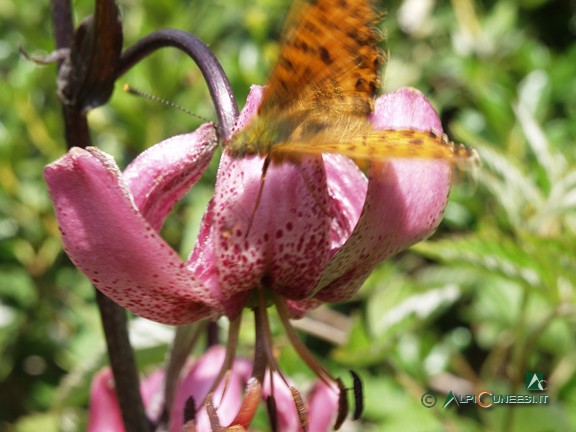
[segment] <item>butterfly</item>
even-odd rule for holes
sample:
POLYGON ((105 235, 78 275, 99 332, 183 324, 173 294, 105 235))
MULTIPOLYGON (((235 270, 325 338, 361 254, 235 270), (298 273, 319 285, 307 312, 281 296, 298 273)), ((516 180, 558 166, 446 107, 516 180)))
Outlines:
POLYGON ((374 98, 381 84, 378 70, 386 57, 377 47, 383 38, 375 26, 380 19, 372 0, 317 0, 313 2, 297 2, 292 8, 287 21, 279 58, 272 72, 256 117, 242 130, 223 145, 232 158, 258 154, 266 157, 263 172, 263 178, 269 163, 296 162, 302 155, 337 153, 350 157, 363 169, 371 160, 386 160, 392 158, 430 158, 447 160, 459 164, 476 159, 476 153, 464 145, 456 144, 433 132, 410 129, 396 130, 375 130, 369 119, 374 107, 374 98))

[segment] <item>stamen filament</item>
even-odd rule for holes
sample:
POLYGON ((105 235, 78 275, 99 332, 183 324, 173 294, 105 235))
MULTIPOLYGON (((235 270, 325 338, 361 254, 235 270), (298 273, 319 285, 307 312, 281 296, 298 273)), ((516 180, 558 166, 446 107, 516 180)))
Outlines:
POLYGON ((272 334, 269 321, 267 305, 263 290, 259 288, 258 293, 258 302, 264 318, 261 321, 262 329, 262 336, 265 341, 264 347, 267 358, 269 369, 278 373, 288 388, 290 385, 283 374, 273 354, 273 349, 272 334))
POLYGON ((318 362, 314 356, 302 342, 299 338, 293 326, 290 324, 288 310, 284 298, 273 292, 273 299, 283 326, 295 350, 311 370, 315 372, 320 379, 329 386, 332 387, 337 382, 329 373, 322 364, 318 362))
MULTIPOLYGON (((198 411, 206 404, 210 396, 217 388, 226 374, 231 369, 235 359, 238 342, 241 323, 241 315, 230 322, 228 333, 228 341, 224 361, 220 370, 217 376, 203 401, 197 408, 198 411)), ((224 395, 226 388, 225 388, 222 395, 224 395)))
MULTIPOLYGON (((271 392, 271 396, 273 399, 273 376, 272 371, 277 373, 290 391, 297 411, 300 426, 303 431, 307 432, 308 428, 308 411, 300 393, 297 389, 290 384, 282 372, 273 354, 272 347, 272 333, 270 327, 266 301, 263 290, 259 288, 257 292, 258 298, 258 305, 255 309, 256 325, 256 334, 257 340, 255 357, 257 358, 259 363, 265 364, 270 372, 271 392), (262 348, 262 355, 258 355, 260 345, 262 348)), ((256 368, 256 358, 255 360, 255 370, 256 368)), ((276 428, 275 424, 272 428, 276 428)))
POLYGON ((265 323, 267 323, 267 318, 266 308, 261 299, 260 290, 258 290, 258 306, 254 307, 255 331, 255 347, 254 362, 252 376, 256 378, 260 383, 264 382, 265 375, 269 360, 267 349, 270 344, 265 327, 265 323))

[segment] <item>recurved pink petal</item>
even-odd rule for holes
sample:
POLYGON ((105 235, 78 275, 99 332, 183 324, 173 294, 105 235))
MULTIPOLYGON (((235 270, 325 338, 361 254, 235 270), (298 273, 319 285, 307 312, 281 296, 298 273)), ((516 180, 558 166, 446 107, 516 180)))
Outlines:
POLYGON ((366 196, 368 182, 365 176, 351 159, 337 154, 323 154, 323 159, 326 173, 332 220, 331 243, 332 254, 336 253, 348 238, 356 225, 360 217, 366 196))
MULTIPOLYGON (((319 284, 321 288, 315 297, 321 301, 336 302, 345 300, 355 293, 376 265, 389 256, 431 235, 439 223, 448 199, 451 183, 452 169, 449 162, 440 160, 416 159, 400 159, 372 165, 364 209, 354 232, 328 265, 319 284)), ((410 128, 427 131, 431 130, 438 134, 442 133, 440 121, 433 108, 421 93, 412 89, 404 89, 382 96, 377 101, 373 121, 376 129, 397 129, 410 128)))
MULTIPOLYGON (((299 425, 299 420, 293 397, 289 389, 283 381, 281 377, 277 372, 273 372, 272 375, 274 382, 272 387, 270 383, 270 373, 266 374, 264 386, 264 397, 273 396, 276 410, 276 426, 278 431, 293 432, 300 430, 299 425)), ((307 403, 305 408, 308 408, 307 403)))
MULTIPOLYGON (((288 298, 304 298, 317 283, 321 271, 329 258, 330 244, 330 224, 324 167, 321 158, 307 158, 297 165, 288 163, 270 166, 267 171, 260 201, 255 203, 262 183, 262 168, 264 159, 259 157, 249 157, 234 159, 224 152, 220 165, 214 200, 215 248, 218 261, 220 288, 226 297, 264 285, 275 290, 288 298)), ((261 87, 253 87, 237 125, 240 130, 255 112, 260 100, 262 91, 261 87)))
POLYGON ((319 432, 332 430, 338 409, 338 401, 339 395, 338 390, 330 387, 322 381, 318 381, 318 382, 312 391, 309 398, 309 405, 310 419, 309 430, 319 432))
POLYGON ((245 291, 234 294, 230 296, 228 293, 222 292, 219 280, 220 269, 218 267, 218 262, 214 245, 215 240, 214 209, 214 199, 212 199, 209 204, 201 225, 195 247, 187 262, 187 266, 188 270, 195 274, 196 278, 209 290, 212 296, 220 303, 228 317, 232 318, 240 314, 246 304, 251 293, 250 291, 245 291))
MULTIPOLYGON (((87 432, 123 432, 125 430, 117 398, 112 371, 106 367, 95 375, 91 384, 89 414, 87 432)), ((161 394, 164 373, 161 371, 156 371, 141 382, 140 390, 144 406, 147 410, 152 403, 153 399, 161 394)), ((157 417, 151 417, 151 419, 157 419, 157 417)))
POLYGON ((217 147, 217 138, 214 124, 204 124, 193 133, 173 137, 151 147, 139 155, 123 172, 124 179, 134 198, 137 207, 153 228, 159 231, 166 217, 174 205, 199 179, 208 165, 217 147))
POLYGON ((104 369, 96 374, 91 384, 89 414, 87 432, 107 432, 116 431, 121 432, 125 431, 116 394, 112 373, 110 369, 104 369))
POLYGON ((95 148, 84 149, 72 148, 69 153, 45 169, 45 176, 58 219, 65 251, 75 264, 103 293, 122 306, 143 317, 167 324, 185 324, 216 313, 217 304, 206 289, 187 269, 176 253, 158 234, 139 212, 118 168, 111 157, 95 148))
MULTIPOLYGON (((332 218, 331 235, 331 257, 337 252, 349 237, 357 223, 363 208, 369 181, 352 160, 341 155, 333 154, 323 154, 323 158, 327 177, 328 191, 332 218)), ((292 318, 300 318, 309 310, 316 308, 323 302, 315 297, 310 297, 303 300, 288 301, 289 312, 292 318)), ((320 284, 317 289, 321 288, 320 284)))
MULTIPOLYGON (((219 373, 225 357, 225 346, 214 346, 204 353, 186 374, 184 379, 179 383, 175 396, 174 403, 170 412, 171 423, 170 432, 180 432, 183 424, 185 404, 189 397, 193 397, 196 407, 200 405, 203 401, 219 373)), ((252 366, 249 361, 242 359, 236 359, 227 381, 223 380, 214 393, 213 403, 217 410, 220 425, 227 425, 233 420, 241 405, 243 390, 250 375, 252 366)), ((209 418, 204 407, 196 416, 196 431, 207 431, 211 430, 209 418)))

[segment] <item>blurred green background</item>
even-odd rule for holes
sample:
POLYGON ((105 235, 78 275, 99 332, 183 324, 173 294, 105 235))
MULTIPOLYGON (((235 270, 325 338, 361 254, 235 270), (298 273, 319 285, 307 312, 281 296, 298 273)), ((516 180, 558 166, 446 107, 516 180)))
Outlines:
MULTIPOLYGON (((383 82, 384 92, 408 85, 422 90, 435 105, 451 138, 476 148, 484 162, 475 182, 465 178, 456 182, 443 223, 434 237, 380 266, 353 301, 333 308, 350 327, 348 341, 338 347, 319 337, 303 334, 307 343, 333 372, 353 368, 365 379, 366 409, 363 420, 346 426, 346 430, 461 431, 576 431, 576 255, 576 3, 568 1, 536 0, 463 1, 394 0, 382 5, 388 11, 381 26, 387 34, 386 48, 390 55, 383 82), (526 393, 524 375, 532 371, 544 373, 551 403, 547 406, 441 407, 447 392, 464 393, 487 389, 498 394, 526 393), (419 400, 425 391, 437 392, 439 405, 429 410, 419 400)), ((18 45, 33 55, 45 55, 53 49, 49 1, 20 2, 0 0, 0 431, 72 431, 84 429, 91 374, 107 362, 92 288, 61 251, 58 232, 42 175, 43 166, 66 153, 60 109, 55 93, 56 66, 39 66, 19 56, 18 45)), ((268 0, 121 1, 126 47, 154 29, 172 27, 191 31, 211 46, 231 80, 240 107, 251 83, 264 83, 278 50, 277 41, 289 2, 268 0)), ((193 63, 174 49, 155 53, 122 78, 110 103, 89 114, 94 144, 114 155, 121 167, 144 149, 165 138, 195 129, 201 121, 172 109, 121 92, 123 82, 173 101, 209 119, 215 118, 202 77, 193 63)), ((163 233, 184 257, 193 247, 197 225, 213 187, 217 159, 203 179, 176 208, 163 233)), ((135 320, 133 333, 142 372, 162 362, 171 329, 157 325, 142 331, 143 320, 135 320)), ((282 367, 298 380, 310 376, 278 330, 282 367)), ((92 1, 74 1, 77 22, 91 12, 92 1)), ((247 352, 253 336, 247 331, 243 336, 247 352)))

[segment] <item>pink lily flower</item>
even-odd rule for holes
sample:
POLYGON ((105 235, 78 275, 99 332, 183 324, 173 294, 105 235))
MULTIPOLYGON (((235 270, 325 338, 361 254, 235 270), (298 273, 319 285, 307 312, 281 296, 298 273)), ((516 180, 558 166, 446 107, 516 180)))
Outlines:
MULTIPOLYGON (((226 348, 222 346, 213 346, 195 362, 191 362, 177 386, 173 405, 168 408, 170 412, 169 432, 181 432, 184 425, 184 409, 187 401, 191 396, 196 402, 206 398, 219 371, 219 367, 224 361, 226 348)), ((124 432, 124 427, 114 387, 112 374, 109 368, 105 368, 94 377, 91 388, 88 428, 88 432, 124 432)), ((228 424, 234 420, 234 416, 242 404, 242 391, 249 379, 252 365, 250 361, 243 359, 236 359, 226 384, 221 383, 212 396, 212 400, 218 403, 216 414, 221 422, 228 424)), ((337 405, 337 398, 335 392, 320 381, 314 388, 310 395, 309 404, 311 408, 310 430, 320 432, 329 431, 337 405)), ((148 417, 153 421, 157 421, 160 415, 158 401, 162 398, 164 370, 157 370, 144 379, 141 384, 141 392, 148 417)), ((297 414, 289 391, 282 385, 274 388, 274 395, 278 409, 278 428, 284 432, 297 432, 299 426, 297 414)), ((196 431, 207 431, 212 430, 211 420, 205 407, 196 414, 194 425, 196 431)), ((266 384, 265 392, 268 396, 271 391, 268 380, 266 384)))
MULTIPOLYGON (((173 205, 199 178, 213 154, 217 143, 214 128, 206 124, 191 134, 174 137, 143 152, 122 174, 110 156, 99 150, 74 148, 66 155, 46 168, 45 175, 56 211, 65 250, 72 260, 103 293, 136 314, 162 323, 178 325, 224 314, 233 317, 243 309, 254 287, 264 286, 291 301, 293 307, 304 310, 321 302, 337 302, 351 298, 376 265, 387 257, 429 236, 440 222, 451 185, 451 165, 441 160, 393 160, 378 165, 367 179, 351 160, 338 155, 325 154, 322 161, 305 159, 300 165, 286 164, 270 167, 248 239, 244 237, 260 184, 263 159, 259 157, 235 159, 223 154, 213 199, 206 213, 196 248, 185 264, 157 233, 173 205)), ((414 128, 442 133, 440 121, 428 101, 416 90, 405 89, 379 97, 372 120, 375 128, 414 128)), ((262 90, 255 86, 237 123, 240 129, 257 110, 262 90)))
MULTIPOLYGON (((257 322, 257 345, 254 375, 262 384, 266 368, 279 372, 271 353, 271 339, 267 325, 266 307, 274 303, 293 343, 305 362, 330 386, 345 392, 341 382, 331 377, 298 342, 288 321, 321 303, 343 301, 353 296, 379 262, 432 234, 441 220, 451 186, 452 166, 444 160, 404 159, 372 162, 367 178, 350 159, 334 154, 303 158, 298 164, 288 163, 269 166, 258 207, 256 202, 260 187, 264 159, 260 157, 233 158, 223 152, 213 197, 204 217, 196 247, 185 263, 159 235, 160 227, 174 204, 199 178, 213 154, 217 142, 213 125, 204 125, 192 134, 175 137, 146 150, 122 172, 110 156, 99 150, 74 148, 66 155, 46 168, 45 175, 60 227, 65 251, 78 268, 107 296, 136 314, 163 323, 177 325, 225 315, 235 322, 245 307, 254 309, 257 322)), ((376 100, 372 121, 375 129, 418 129, 443 134, 439 118, 427 100, 417 90, 403 89, 382 96, 376 100)), ((241 130, 256 112, 262 96, 262 87, 253 87, 236 127, 241 130)), ((228 353, 227 365, 231 367, 234 354, 228 353)))

